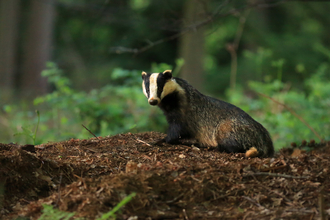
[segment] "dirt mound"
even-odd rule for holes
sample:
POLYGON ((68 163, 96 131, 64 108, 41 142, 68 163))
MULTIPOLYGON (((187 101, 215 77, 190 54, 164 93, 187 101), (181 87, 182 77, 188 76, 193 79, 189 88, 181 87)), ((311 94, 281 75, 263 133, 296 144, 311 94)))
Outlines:
POLYGON ((118 219, 126 219, 136 216, 140 219, 212 219, 217 218, 240 219, 269 219, 273 218, 292 219, 312 219, 320 216, 320 212, 330 215, 330 143, 310 144, 317 149, 307 153, 298 148, 283 150, 273 158, 245 158, 240 154, 224 154, 212 149, 198 148, 188 142, 181 145, 173 145, 163 144, 159 146, 150 144, 166 136, 164 134, 149 132, 137 134, 123 134, 105 138, 94 138, 87 140, 72 140, 35 146, 0 145, 0 219, 12 219, 18 216, 25 216, 36 220, 41 214, 42 204, 50 204, 63 211, 75 212, 77 217, 93 219, 110 210, 131 193, 135 192, 136 196, 117 214, 118 219))

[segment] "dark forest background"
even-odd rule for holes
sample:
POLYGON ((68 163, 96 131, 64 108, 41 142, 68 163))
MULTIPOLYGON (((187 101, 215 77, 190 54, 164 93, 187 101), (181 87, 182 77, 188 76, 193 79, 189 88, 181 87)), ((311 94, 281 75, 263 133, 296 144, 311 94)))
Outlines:
POLYGON ((175 75, 184 78, 204 93, 230 102, 242 108, 264 125, 270 132, 277 149, 296 141, 313 139, 320 140, 330 138, 330 27, 330 2, 325 1, 255 0, 246 1, 242 0, 188 0, 184 1, 172 0, 73 0, 0 0, 0 142, 32 143, 36 144, 73 138, 89 138, 93 136, 81 125, 85 126, 96 135, 105 136, 125 132, 157 131, 166 132, 166 120, 157 108, 149 106, 141 90, 141 71, 158 72, 172 68, 175 75))

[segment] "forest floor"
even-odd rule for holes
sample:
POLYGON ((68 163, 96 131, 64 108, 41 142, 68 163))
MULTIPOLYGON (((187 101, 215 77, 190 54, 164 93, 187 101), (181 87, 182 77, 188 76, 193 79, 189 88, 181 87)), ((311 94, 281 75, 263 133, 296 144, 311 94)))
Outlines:
POLYGON ((188 143, 180 145, 151 145, 166 135, 154 132, 134 134, 128 133, 110 137, 81 140, 74 139, 63 142, 24 146, 0 144, 0 219, 15 219, 19 216, 28 217, 24 219, 38 219, 42 213, 43 204, 53 205, 57 209, 68 212, 75 212, 75 217, 82 217, 86 219, 95 219, 108 212, 127 196, 135 191, 136 196, 116 213, 118 219, 183 219, 187 220, 200 219, 328 219, 330 214, 330 142, 318 143, 303 141, 300 147, 283 149, 272 158, 246 158, 241 154, 228 154, 205 148, 198 148, 188 143), (302 148, 309 145, 313 150, 306 152, 302 148))

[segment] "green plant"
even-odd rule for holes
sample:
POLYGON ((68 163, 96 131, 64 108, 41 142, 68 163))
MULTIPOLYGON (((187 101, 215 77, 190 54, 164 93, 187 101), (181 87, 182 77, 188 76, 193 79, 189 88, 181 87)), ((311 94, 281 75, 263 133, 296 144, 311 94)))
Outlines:
MULTIPOLYGON (((33 103, 43 113, 35 117, 29 109, 29 107, 24 107, 24 102, 17 105, 6 105, 3 109, 6 115, 3 118, 8 121, 8 126, 5 130, 8 134, 7 142, 13 142, 12 138, 9 134, 18 133, 19 135, 14 136, 16 142, 26 143, 22 136, 33 139, 34 144, 44 143, 50 141, 59 141, 71 138, 77 138, 82 139, 91 137, 91 134, 80 125, 83 124, 93 133, 98 136, 107 136, 127 132, 160 131, 165 131, 166 125, 166 121, 158 108, 151 108, 148 104, 145 97, 142 92, 141 83, 141 72, 133 70, 126 70, 118 68, 113 70, 108 85, 103 87, 94 89, 88 92, 74 90, 71 82, 54 63, 47 63, 47 69, 41 73, 55 88, 53 92, 36 98, 33 103), (34 123, 38 124, 34 134, 29 126, 34 123), (17 127, 23 127, 23 132, 17 132, 17 127), (36 131, 38 131, 38 139, 36 139, 36 131)), ((172 67, 166 64, 152 64, 152 71, 159 69, 172 69, 172 67)), ((177 69, 182 65, 182 61, 178 60, 177 69)))
MULTIPOLYGON (((53 63, 50 63, 47 70, 43 71, 42 75, 48 77, 49 82, 53 83, 56 89, 54 92, 35 99, 34 104, 38 106, 44 105, 48 108, 52 109, 44 119, 47 122, 51 121, 55 129, 62 132, 55 139, 74 137, 81 138, 85 138, 89 136, 88 132, 79 125, 85 124, 93 133, 99 136, 103 136, 131 131, 145 130, 149 127, 148 122, 148 117, 152 116, 154 110, 150 109, 146 102, 141 90, 141 79, 140 72, 136 71, 129 71, 118 68, 113 71, 111 75, 111 84, 99 89, 94 89, 89 92, 79 91, 73 90, 70 85, 71 83, 53 63)), ((160 122, 157 118, 155 121, 160 122)))
POLYGON ((124 198, 121 202, 120 202, 110 211, 109 212, 102 215, 100 219, 99 217, 98 220, 106 220, 110 218, 112 219, 116 219, 116 217, 115 213, 122 207, 130 201, 131 201, 134 196, 136 196, 136 193, 134 192, 124 198))
MULTIPOLYGON (((39 220, 46 220, 50 219, 55 220, 68 220, 75 215, 75 212, 66 212, 56 209, 52 206, 51 205, 43 204, 43 211, 42 209, 43 214, 39 217, 39 220)), ((133 199, 133 197, 137 195, 135 194, 137 193, 133 192, 118 203, 112 210, 107 213, 103 214, 100 218, 97 218, 97 220, 101 220, 116 219, 116 215, 115 213, 119 211, 120 207, 121 208, 133 199)), ((77 219, 81 219, 83 218, 79 218, 77 219)))
POLYGON ((53 206, 45 204, 43 204, 43 211, 42 209, 43 214, 39 217, 39 220, 50 220, 48 219, 57 220, 68 220, 76 214, 74 212, 70 213, 58 210, 59 209, 54 209, 53 206))
POLYGON ((36 110, 37 116, 37 123, 34 133, 31 128, 23 126, 21 126, 21 127, 23 131, 24 132, 19 132, 14 134, 14 136, 24 135, 25 136, 32 139, 33 141, 33 145, 37 144, 36 143, 36 137, 40 121, 40 115, 38 110, 36 110))

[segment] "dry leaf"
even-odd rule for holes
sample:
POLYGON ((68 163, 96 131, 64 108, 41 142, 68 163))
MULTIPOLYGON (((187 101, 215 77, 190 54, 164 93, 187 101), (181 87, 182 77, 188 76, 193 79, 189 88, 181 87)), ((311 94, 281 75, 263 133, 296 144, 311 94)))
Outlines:
POLYGON ((307 151, 303 150, 297 149, 294 149, 293 154, 292 152, 291 157, 298 157, 307 151))
POLYGON ((283 200, 283 198, 271 198, 271 199, 273 202, 273 206, 276 207, 276 206, 280 206, 283 200))

